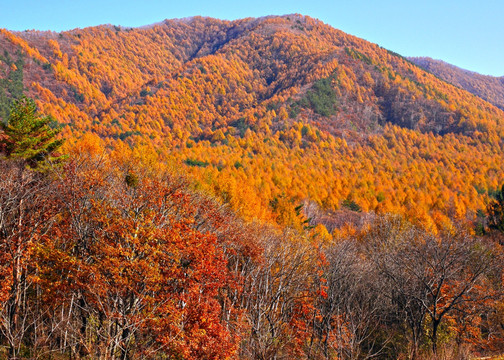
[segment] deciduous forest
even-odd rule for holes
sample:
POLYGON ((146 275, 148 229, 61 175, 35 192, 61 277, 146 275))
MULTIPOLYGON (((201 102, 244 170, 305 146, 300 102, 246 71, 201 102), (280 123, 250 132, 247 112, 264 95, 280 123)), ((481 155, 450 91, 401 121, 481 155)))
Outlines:
POLYGON ((398 54, 299 14, 227 21, 196 17, 136 28, 107 25, 58 33, 0 31, 0 359, 465 359, 504 354, 504 110, 472 93, 445 81, 398 54))

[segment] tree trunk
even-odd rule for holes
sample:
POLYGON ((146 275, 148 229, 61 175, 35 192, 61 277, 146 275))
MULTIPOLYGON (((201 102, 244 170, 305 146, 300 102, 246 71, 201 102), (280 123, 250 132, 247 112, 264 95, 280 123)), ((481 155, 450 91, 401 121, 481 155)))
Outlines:
POLYGON ((435 357, 437 357, 437 336, 438 328, 440 323, 440 319, 433 319, 432 328, 432 350, 435 357))

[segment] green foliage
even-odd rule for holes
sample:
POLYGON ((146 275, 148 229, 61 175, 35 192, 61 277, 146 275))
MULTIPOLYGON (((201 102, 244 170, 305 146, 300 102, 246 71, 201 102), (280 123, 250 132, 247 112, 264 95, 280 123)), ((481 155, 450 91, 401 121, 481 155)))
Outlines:
POLYGON ((299 104, 302 106, 311 108, 314 112, 320 115, 325 116, 329 116, 334 114, 336 110, 337 102, 337 98, 336 93, 332 87, 332 83, 333 77, 329 77, 327 78, 321 79, 315 82, 312 87, 307 93, 304 98, 300 100, 299 104))
POLYGON ((479 236, 482 236, 486 234, 485 228, 483 224, 481 223, 477 223, 475 226, 475 234, 479 236))
POLYGON ((273 110, 277 110, 279 108, 280 104, 277 102, 270 102, 266 104, 266 109, 269 111, 273 110))
POLYGON ((499 192, 498 190, 494 193, 495 200, 490 203, 487 208, 488 216, 488 224, 489 228, 499 231, 504 233, 504 184, 499 192))
POLYGON ((1 123, 0 126, 4 133, 5 137, 0 140, 0 144, 4 149, 5 154, 8 158, 21 159, 25 160, 30 167, 35 168, 39 165, 47 160, 55 161, 61 157, 54 154, 62 146, 63 140, 54 138, 60 131, 59 127, 54 127, 55 122, 50 116, 43 116, 37 112, 35 101, 24 96, 20 99, 14 101, 7 123, 1 123))
POLYGON ((300 110, 297 102, 290 107, 289 116, 290 118, 295 119, 296 119, 300 111, 300 110))
POLYGON ((207 74, 207 71, 205 67, 201 65, 198 65, 198 68, 202 74, 207 74))
POLYGON ((393 56, 400 58, 405 61, 412 64, 414 63, 412 62, 403 56, 393 51, 386 49, 387 53, 388 53, 393 56))
POLYGON ((347 199, 346 199, 342 202, 342 206, 347 208, 352 211, 359 212, 363 211, 362 210, 360 206, 353 200, 347 199))
POLYGON ((475 190, 476 190, 479 195, 483 195, 483 194, 487 193, 486 189, 478 186, 476 185, 474 185, 475 190))
POLYGON ((309 128, 305 125, 304 124, 301 130, 301 134, 302 136, 306 136, 308 134, 309 130, 309 128))
POLYGON ((383 192, 379 192, 376 196, 377 201, 380 202, 384 201, 385 199, 385 194, 383 192))
POLYGON ((0 119, 7 120, 13 100, 21 98, 24 90, 23 83, 23 74, 24 60, 20 52, 17 53, 18 58, 14 61, 6 50, 0 57, 0 62, 5 62, 9 67, 14 66, 15 70, 9 70, 6 74, 5 78, 0 79, 0 119))
POLYGON ((152 91, 150 91, 146 89, 142 89, 140 92, 140 96, 142 97, 151 96, 153 94, 152 91))
POLYGON ((202 161, 194 159, 186 159, 184 162, 185 164, 189 166, 206 167, 210 164, 207 162, 202 161))
POLYGON ((139 180, 138 176, 134 173, 130 172, 129 171, 125 177, 125 182, 127 185, 128 186, 132 188, 137 188, 138 186, 139 180))
POLYGON ((373 64, 372 63, 372 60, 366 55, 354 49, 353 49, 346 47, 345 46, 345 51, 348 55, 357 60, 360 60, 364 62, 369 65, 373 64))
POLYGON ((119 134, 112 136, 115 138, 119 138, 120 140, 124 140, 134 135, 141 135, 141 132, 137 131, 126 131, 119 134))
POLYGON ((242 137, 246 134, 245 133, 250 127, 247 123, 245 119, 245 118, 242 117, 230 124, 234 127, 239 131, 240 137, 242 137))
POLYGON ((501 195, 502 197, 502 189, 496 188, 489 188, 487 191, 488 196, 494 200, 498 200, 501 195))
POLYGON ((478 209, 476 213, 476 216, 479 218, 485 218, 486 216, 486 215, 484 211, 485 210, 479 209, 478 209))
POLYGON ((85 98, 84 94, 80 93, 78 89, 74 86, 71 86, 70 90, 71 90, 73 96, 76 102, 80 103, 84 102, 85 98))

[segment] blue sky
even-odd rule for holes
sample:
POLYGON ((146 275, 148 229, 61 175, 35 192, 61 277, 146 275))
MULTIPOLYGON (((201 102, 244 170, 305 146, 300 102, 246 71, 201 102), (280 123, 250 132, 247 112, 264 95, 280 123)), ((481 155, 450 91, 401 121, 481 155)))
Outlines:
POLYGON ((358 36, 406 56, 430 56, 479 73, 500 76, 504 76, 504 0, 498 0, 343 0, 291 0, 287 1, 263 0, 249 1, 203 0, 146 0, 142 1, 120 0, 0 0, 0 27, 20 31, 28 29, 61 31, 107 23, 134 27, 150 24, 168 18, 179 18, 198 15, 227 19, 296 13, 312 16, 348 33, 358 36))

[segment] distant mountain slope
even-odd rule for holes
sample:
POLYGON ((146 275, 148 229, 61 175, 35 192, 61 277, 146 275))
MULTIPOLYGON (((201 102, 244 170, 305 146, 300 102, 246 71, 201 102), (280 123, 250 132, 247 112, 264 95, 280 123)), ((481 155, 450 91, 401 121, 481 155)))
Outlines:
POLYGON ((504 112, 487 102, 426 72, 399 55, 333 28, 315 19, 298 15, 227 21, 198 17, 179 20, 170 20, 148 27, 132 29, 109 25, 57 33, 0 31, 0 109, 6 109, 10 98, 19 96, 22 89, 35 98, 44 113, 51 114, 64 125, 64 135, 70 139, 80 138, 86 133, 95 133, 111 149, 140 145, 154 147, 160 160, 172 163, 195 179, 200 186, 214 193, 247 218, 271 219, 286 224, 296 221, 296 205, 308 201, 329 212, 345 206, 355 210, 402 213, 432 227, 448 223, 450 218, 475 219, 476 210, 485 207, 488 192, 500 185, 504 172, 504 112))
POLYGON ((478 96, 504 110, 504 76, 498 77, 483 75, 456 67, 440 60, 436 60, 426 57, 410 57, 411 61, 442 79, 452 84, 460 87, 478 96))
MULTIPOLYGON (((122 100, 148 93, 156 99, 163 98, 167 87, 180 93, 182 79, 188 78, 196 85, 195 92, 210 90, 203 84, 226 86, 231 76, 244 85, 228 89, 219 101, 219 93, 212 92, 211 102, 240 103, 241 112, 278 96, 299 100, 317 79, 329 79, 335 88, 334 99, 327 98, 326 104, 308 99, 304 104, 291 102, 286 106, 313 110, 314 116, 320 115, 331 118, 332 122, 320 121, 325 126, 349 128, 348 116, 359 130, 381 124, 386 121, 410 128, 433 132, 472 131, 478 123, 485 127, 495 127, 502 116, 487 105, 423 72, 402 58, 377 46, 332 28, 316 20, 294 16, 245 19, 231 22, 205 18, 193 18, 181 20, 168 20, 159 25, 137 29, 126 29, 111 25, 72 31, 59 34, 30 32, 12 33, 4 31, 0 45, 12 54, 11 63, 17 59, 15 51, 20 48, 29 56, 24 82, 30 93, 44 92, 40 86, 71 106, 75 106, 92 118, 104 119, 105 114, 113 108, 120 112, 125 110, 122 100), (239 99, 235 91, 241 88, 255 99, 239 99), (328 101, 334 100, 334 114, 328 101), (218 81, 218 77, 224 77, 226 81, 218 81)), ((212 111, 213 121, 224 113, 213 106, 200 104, 199 108, 212 111)), ((178 117, 189 115, 178 110, 178 117)), ((313 97, 314 92, 308 92, 308 98, 313 97)), ((12 65, 4 70, 12 72, 12 65)), ((233 120, 226 114, 227 121, 233 120)), ((148 107, 153 104, 141 104, 148 107)))

